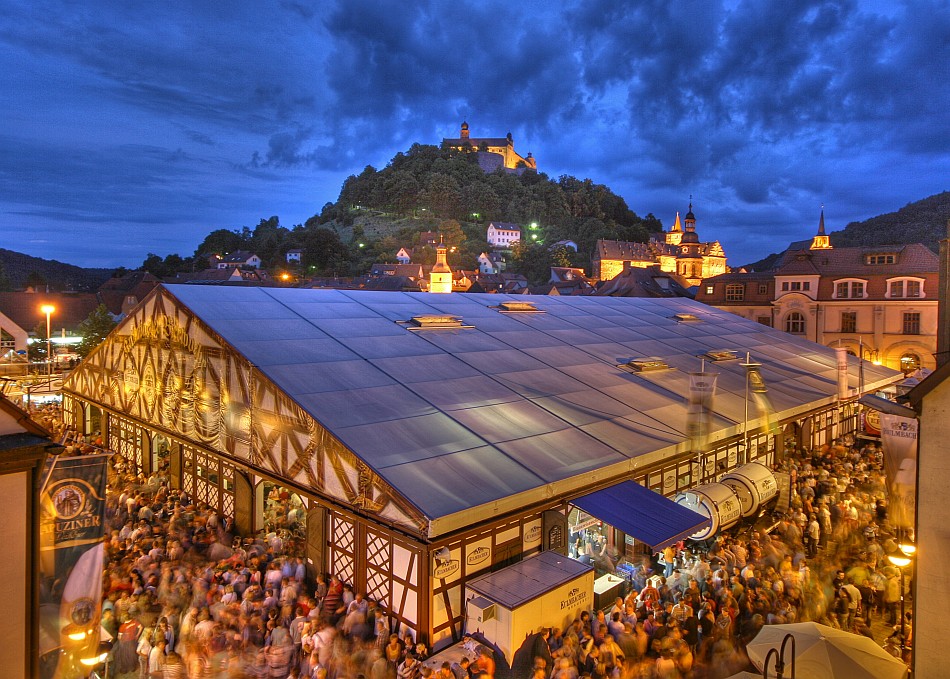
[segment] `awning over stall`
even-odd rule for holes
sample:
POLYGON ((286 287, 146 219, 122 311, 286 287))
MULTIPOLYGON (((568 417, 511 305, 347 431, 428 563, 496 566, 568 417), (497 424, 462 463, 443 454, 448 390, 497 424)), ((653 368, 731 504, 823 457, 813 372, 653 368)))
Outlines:
POLYGON ((709 525, 710 519, 676 503, 658 493, 633 481, 625 481, 572 500, 571 504, 657 550, 682 540, 709 525))
POLYGON ((859 403, 867 407, 884 413, 913 419, 918 416, 917 412, 913 409, 890 400, 870 394, 862 395, 858 400, 859 403))

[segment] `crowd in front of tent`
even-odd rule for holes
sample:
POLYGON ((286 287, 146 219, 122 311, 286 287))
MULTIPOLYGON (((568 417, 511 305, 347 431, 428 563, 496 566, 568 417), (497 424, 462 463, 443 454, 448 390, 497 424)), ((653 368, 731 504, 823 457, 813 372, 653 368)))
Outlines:
MULTIPOLYGON (((170 486, 166 468, 146 477, 120 467, 113 467, 107 501, 109 530, 103 592, 102 626, 116 638, 110 657, 110 676, 145 679, 164 677, 311 677, 317 679, 471 679, 504 675, 504 661, 484 644, 462 662, 431 664, 429 649, 392 623, 384 609, 332 575, 308 578, 294 524, 297 510, 277 493, 267 499, 270 516, 284 517, 258 536, 237 536, 230 522, 206 504, 170 486)), ((789 511, 767 529, 720 535, 707 546, 687 542, 643 562, 632 572, 632 589, 609 609, 586 612, 565 629, 545 629, 528 638, 510 673, 518 679, 566 679, 727 677, 750 666, 745 648, 764 625, 812 620, 872 637, 872 621, 897 626, 900 574, 886 564, 885 555, 897 549, 894 531, 888 520, 881 452, 875 446, 853 447, 835 443, 813 451, 788 450, 780 466, 790 475, 793 487, 789 511)), ((905 623, 908 642, 913 638, 910 616, 905 623)))

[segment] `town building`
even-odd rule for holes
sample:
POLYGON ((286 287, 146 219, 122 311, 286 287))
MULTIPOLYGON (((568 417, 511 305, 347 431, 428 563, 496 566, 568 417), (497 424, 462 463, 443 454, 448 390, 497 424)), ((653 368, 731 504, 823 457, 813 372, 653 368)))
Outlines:
POLYGON ((513 244, 521 241, 522 237, 522 229, 517 225, 512 223, 500 222, 490 222, 487 228, 486 235, 486 240, 492 247, 504 249, 510 249, 513 244))
POLYGON ((491 251, 489 252, 481 252, 477 259, 478 267, 480 274, 496 274, 505 271, 506 267, 506 261, 503 252, 497 251, 491 251))
POLYGON ((297 264, 301 263, 303 250, 294 248, 296 249, 291 249, 286 252, 285 259, 288 264, 297 264))
POLYGON ((410 264, 412 261, 413 248, 400 247, 395 257, 396 261, 400 264, 410 264))
POLYGON ((920 367, 934 369, 937 348, 938 286, 939 260, 937 255, 921 244, 832 248, 825 230, 822 210, 817 233, 811 240, 793 243, 781 256, 773 270, 765 272, 724 274, 704 279, 695 298, 699 301, 827 346, 848 348, 849 353, 909 374, 920 367))
POLYGON ((621 273, 607 281, 601 281, 593 294, 601 296, 632 297, 681 297, 694 298, 693 288, 686 279, 679 275, 661 270, 659 265, 648 267, 636 267, 628 264, 621 273))
POLYGON ((479 155, 479 164, 487 173, 499 168, 513 171, 528 169, 533 170, 537 169, 536 161, 530 152, 524 157, 515 151, 513 138, 510 132, 504 137, 497 138, 493 137, 480 138, 470 136, 469 126, 467 122, 462 122, 458 138, 443 138, 442 143, 443 148, 452 148, 464 151, 477 151, 479 155))
POLYGON ((672 228, 660 237, 655 236, 645 243, 605 240, 597 240, 592 258, 592 277, 604 281, 609 280, 620 274, 627 267, 645 268, 659 265, 660 270, 681 276, 692 286, 699 285, 702 279, 727 272, 726 256, 719 241, 701 242, 696 231, 696 221, 691 202, 685 218, 685 227, 677 212, 672 228))
POLYGON ((259 256, 248 251, 238 250, 219 258, 216 265, 220 269, 227 269, 235 267, 260 268, 262 261, 259 256))
MULTIPOLYGON (((332 572, 384 606, 391 629, 406 629, 436 649, 460 640, 465 615, 464 586, 471 579, 550 549, 567 554, 569 532, 588 520, 571 503, 619 487, 632 496, 670 496, 748 461, 777 462, 787 441, 813 448, 857 427, 859 360, 851 357, 846 367, 846 395, 840 398, 835 351, 687 299, 444 294, 208 286, 169 286, 156 289, 64 380, 64 422, 82 433, 101 431, 107 446, 143 472, 167 468, 171 484, 229 517, 242 536, 263 528, 265 499, 274 488, 285 489, 306 515, 306 557, 315 572, 332 572), (718 391, 710 411, 707 447, 697 451, 687 438, 689 384, 707 352, 718 376, 718 391), (748 408, 745 353, 759 363, 773 408, 767 413, 748 408)), ((655 503, 636 503, 623 527, 602 526, 610 548, 631 558, 695 532, 696 525, 671 525, 655 503), (664 528, 644 544, 640 530, 647 524, 664 528)), ((900 378, 900 373, 865 363, 863 383, 872 392, 900 378)))

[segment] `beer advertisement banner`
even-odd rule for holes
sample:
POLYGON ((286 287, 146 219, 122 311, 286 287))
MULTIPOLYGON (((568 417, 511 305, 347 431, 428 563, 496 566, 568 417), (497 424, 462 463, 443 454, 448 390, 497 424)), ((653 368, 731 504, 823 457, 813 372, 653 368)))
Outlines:
POLYGON ((916 419, 902 417, 881 412, 880 416, 881 428, 881 437, 889 495, 888 517, 892 523, 905 527, 913 526, 915 506, 918 423, 916 419))
POLYGON ((700 372, 690 374, 687 416, 687 435, 691 451, 698 452, 703 452, 708 449, 709 437, 712 422, 713 404, 718 374, 700 372))
POLYGON ((42 677, 70 677, 83 670, 79 660, 94 656, 99 641, 105 507, 105 492, 109 454, 57 458, 40 499, 40 556, 41 597, 40 604, 42 677))

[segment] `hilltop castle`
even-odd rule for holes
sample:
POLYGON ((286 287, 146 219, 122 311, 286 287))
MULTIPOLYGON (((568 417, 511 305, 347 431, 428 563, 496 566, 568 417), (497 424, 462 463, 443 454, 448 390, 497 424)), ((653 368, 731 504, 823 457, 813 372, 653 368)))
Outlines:
POLYGON ((482 138, 470 137, 468 122, 462 122, 458 138, 443 138, 441 146, 460 150, 473 149, 479 152, 479 164, 487 173, 503 166, 507 170, 520 171, 526 169, 537 170, 536 162, 530 151, 524 158, 515 151, 513 139, 510 131, 505 137, 497 138, 490 137, 482 138))

